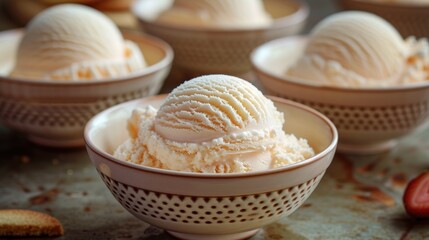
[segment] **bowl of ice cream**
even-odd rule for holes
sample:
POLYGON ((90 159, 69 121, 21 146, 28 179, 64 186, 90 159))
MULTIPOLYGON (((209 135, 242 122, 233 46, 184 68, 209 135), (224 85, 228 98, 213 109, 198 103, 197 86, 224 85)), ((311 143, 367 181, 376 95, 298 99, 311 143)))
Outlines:
POLYGON ((420 37, 429 37, 429 31, 428 27, 429 21, 428 17, 429 5, 429 1, 425 0, 338 0, 340 7, 346 10, 355 10, 371 12, 385 19, 391 23, 396 27, 403 37, 413 36, 420 37))
POLYGON ((157 38, 133 32, 120 32, 114 24, 103 15, 87 7, 72 5, 60 5, 49 9, 37 16, 26 29, 13 30, 0 33, 0 63, 0 122, 6 126, 26 134, 31 141, 48 146, 64 147, 83 146, 83 130, 86 123, 91 117, 102 110, 118 103, 158 93, 170 69, 174 53, 168 44, 157 38))
POLYGON ((332 120, 338 129, 340 137, 338 149, 344 152, 361 154, 376 153, 390 149, 403 137, 424 125, 429 115, 429 97, 428 44, 426 39, 409 38, 404 40, 394 28, 384 20, 370 13, 358 12, 345 12, 329 16, 313 29, 309 36, 297 36, 280 39, 264 44, 252 53, 252 62, 257 75, 267 93, 300 102, 319 110, 332 120))
POLYGON ((254 234, 262 227, 290 214, 299 208, 317 186, 334 155, 337 141, 337 133, 334 125, 322 114, 304 105, 275 97, 268 98, 247 81, 226 75, 209 75, 185 82, 167 95, 154 96, 117 105, 98 114, 88 122, 85 131, 85 138, 89 155, 105 184, 122 206, 139 219, 164 229, 180 239, 243 239, 254 234))
POLYGON ((298 33, 303 28, 309 13, 307 5, 303 1, 285 0, 240 0, 224 1, 200 0, 196 1, 182 0, 173 1, 169 0, 141 0, 136 2, 132 10, 137 17, 144 31, 161 38, 168 42, 173 48, 176 55, 175 64, 185 75, 192 76, 215 73, 241 75, 249 71, 251 67, 249 60, 249 55, 254 48, 262 43, 273 39, 298 33))

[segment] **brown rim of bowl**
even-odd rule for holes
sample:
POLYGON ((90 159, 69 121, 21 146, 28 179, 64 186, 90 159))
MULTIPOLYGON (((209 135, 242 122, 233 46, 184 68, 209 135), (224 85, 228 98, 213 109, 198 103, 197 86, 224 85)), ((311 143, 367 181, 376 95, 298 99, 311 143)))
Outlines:
MULTIPOLYGON (((128 168, 145 171, 156 174, 175 176, 181 177, 194 178, 245 178, 273 174, 295 170, 303 167, 318 161, 325 157, 335 149, 338 141, 338 133, 336 127, 328 118, 318 111, 305 105, 293 101, 271 96, 266 96, 274 102, 278 102, 295 107, 301 110, 307 111, 320 119, 328 125, 332 135, 332 139, 329 145, 322 151, 312 157, 299 162, 267 170, 242 173, 229 173, 225 174, 209 173, 179 172, 181 171, 168 170, 140 165, 120 160, 98 149, 91 141, 89 136, 89 132, 96 118, 122 108, 126 105, 140 101, 141 99, 125 102, 105 110, 97 114, 86 124, 84 132, 84 139, 86 146, 99 156, 110 161, 128 168)), ((164 99, 168 94, 163 94, 154 96, 143 98, 149 100, 153 99, 160 100, 164 99)))
MULTIPOLYGON (((128 39, 128 36, 136 37, 144 40, 152 45, 157 47, 163 51, 166 55, 160 61, 139 71, 134 72, 129 74, 129 75, 116 78, 106 78, 101 80, 81 81, 62 81, 40 80, 32 80, 21 78, 17 78, 1 75, 0 76, 0 81, 4 81, 9 82, 16 84, 34 85, 38 85, 46 87, 53 86, 77 86, 100 85, 111 84, 119 82, 129 81, 135 79, 135 78, 152 74, 172 64, 174 53, 172 49, 168 43, 161 39, 150 35, 144 34, 134 31, 126 30, 121 31, 124 37, 124 39, 128 39)), ((4 31, 0 32, 0 38, 5 35, 14 34, 16 35, 24 33, 24 29, 20 28, 21 29, 16 29, 4 31)))
POLYGON ((379 2, 367 0, 337 0, 342 4, 349 2, 353 2, 352 3, 364 5, 369 6, 374 6, 381 7, 379 6, 390 8, 402 9, 407 8, 407 10, 413 10, 417 9, 422 10, 422 8, 425 8, 425 10, 429 10, 429 4, 415 4, 403 1, 391 2, 379 2))
MULTIPOLYGON (((292 0, 298 7, 297 11, 289 15, 285 16, 275 19, 269 26, 261 27, 250 28, 240 29, 231 29, 213 28, 195 27, 191 27, 178 25, 174 25, 163 23, 159 23, 155 21, 147 21, 142 18, 139 13, 137 9, 138 2, 143 0, 139 0, 131 6, 131 11, 136 18, 143 23, 152 25, 158 28, 162 28, 172 30, 176 30, 192 32, 204 32, 212 34, 236 33, 239 34, 245 32, 262 32, 268 30, 274 30, 279 29, 297 24, 303 22, 305 22, 308 17, 310 10, 307 3, 302 0, 292 0)), ((148 1, 144 0, 142 1, 148 1)))
POLYGON ((399 92, 420 90, 429 88, 429 81, 425 81, 421 83, 399 86, 392 86, 380 88, 352 88, 337 86, 333 86, 312 84, 307 80, 302 80, 298 78, 294 77, 288 77, 288 78, 274 74, 259 68, 255 61, 256 55, 265 47, 271 44, 284 41, 288 39, 299 38, 306 38, 306 36, 300 35, 294 36, 285 37, 269 41, 259 46, 253 50, 250 56, 251 64, 254 71, 258 74, 264 75, 278 82, 290 84, 302 87, 326 91, 348 92, 357 93, 382 93, 399 92))

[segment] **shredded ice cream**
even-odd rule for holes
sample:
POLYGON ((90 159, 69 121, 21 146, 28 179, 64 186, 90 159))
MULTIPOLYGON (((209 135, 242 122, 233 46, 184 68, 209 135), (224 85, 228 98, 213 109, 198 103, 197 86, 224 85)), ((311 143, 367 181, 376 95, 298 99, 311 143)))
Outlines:
POLYGON ((143 69, 146 65, 144 58, 138 46, 134 43, 123 38, 120 32, 113 22, 101 13, 91 8, 73 4, 62 4, 45 10, 33 19, 25 30, 25 34, 19 45, 15 67, 10 75, 16 77, 30 79, 61 80, 93 80, 123 76, 135 71, 143 69))
POLYGON ((413 37, 409 37, 404 41, 395 28, 385 20, 373 14, 362 12, 353 11, 335 14, 325 19, 312 30, 303 56, 292 66, 288 69, 286 74, 297 78, 318 81, 326 85, 353 87, 378 87, 407 84, 426 81, 429 77, 429 47, 427 39, 418 40, 413 37))
POLYGON ((271 24, 272 18, 265 10, 262 0, 175 0, 170 8, 160 15, 157 21, 172 24, 187 26, 213 27, 234 28, 243 28, 262 27, 271 24))
POLYGON ((135 109, 128 123, 128 128, 131 138, 117 148, 114 154, 119 159, 147 166, 179 171, 206 173, 232 173, 264 170, 298 162, 313 156, 314 152, 305 139, 299 139, 294 136, 283 131, 284 117, 282 113, 277 110, 272 101, 267 98, 251 84, 244 80, 235 77, 224 75, 207 75, 185 82, 170 93, 163 104, 158 110, 150 106, 145 108, 135 109))

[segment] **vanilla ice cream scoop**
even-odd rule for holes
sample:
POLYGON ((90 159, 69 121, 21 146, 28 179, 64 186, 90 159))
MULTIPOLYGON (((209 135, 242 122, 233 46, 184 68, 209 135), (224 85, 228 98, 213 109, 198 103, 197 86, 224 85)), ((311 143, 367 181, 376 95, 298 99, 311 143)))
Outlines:
POLYGON ((217 138, 231 134, 236 134, 254 129, 258 129, 272 127, 281 127, 283 116, 275 108, 272 102, 266 98, 263 94, 252 85, 246 81, 236 80, 231 81, 232 77, 227 77, 222 75, 208 77, 203 77, 197 80, 187 82, 176 88, 169 96, 159 110, 155 120, 155 131, 164 138, 180 142, 202 142, 217 138))
POLYGON ((383 19, 373 14, 361 12, 347 12, 333 15, 324 20, 312 30, 310 38, 305 54, 308 55, 318 55, 327 61, 334 61, 340 63, 343 67, 352 71, 366 78, 381 79, 387 79, 399 76, 404 64, 406 54, 406 50, 402 38, 393 26, 383 19))
POLYGON ((321 22, 312 30, 303 56, 287 71, 287 75, 305 79, 314 80, 329 83, 330 85, 357 86, 382 86, 396 84, 400 81, 407 69, 407 59, 412 58, 411 47, 405 43, 401 36, 393 26, 383 19, 373 14, 354 11, 335 14, 325 19, 321 22))
POLYGON ((19 46, 15 67, 10 76, 31 79, 76 80, 90 80, 122 76, 145 67, 145 61, 137 45, 124 39, 115 24, 108 18, 101 13, 91 8, 80 5, 70 4, 62 4, 48 9, 42 12, 31 21, 26 29, 25 34, 19 46))
POLYGON ((298 139, 294 136, 286 134, 283 130, 284 119, 282 113, 277 110, 272 101, 266 98, 261 92, 248 82, 235 77, 224 75, 208 75, 193 79, 179 86, 168 95, 159 110, 150 107, 134 110, 133 114, 129 121, 128 127, 131 138, 115 150, 115 156, 120 159, 148 166, 180 171, 207 173, 231 173, 264 170, 301 161, 314 155, 314 151, 304 139, 298 139))
POLYGON ((246 28, 267 26, 272 23, 272 18, 265 10, 262 0, 174 0, 172 6, 158 17, 157 21, 173 24, 188 26, 236 28, 246 28))

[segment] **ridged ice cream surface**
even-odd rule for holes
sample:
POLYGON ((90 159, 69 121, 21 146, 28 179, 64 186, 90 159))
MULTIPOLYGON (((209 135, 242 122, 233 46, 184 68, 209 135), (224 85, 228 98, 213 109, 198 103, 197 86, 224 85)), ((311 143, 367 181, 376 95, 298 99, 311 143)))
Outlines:
POLYGON ((227 134, 239 133, 248 130, 264 128, 271 126, 281 127, 281 123, 282 115, 275 108, 272 102, 266 98, 263 94, 252 85, 245 81, 230 81, 230 77, 219 75, 193 81, 189 81, 176 88, 169 96, 158 112, 155 123, 155 131, 163 137, 171 140, 183 142, 201 142, 221 137, 227 134))
POLYGON ((242 28, 263 27, 271 24, 272 18, 265 10, 262 0, 174 0, 170 9, 167 10, 159 16, 157 21, 176 25, 205 27, 242 28))
POLYGON ((148 166, 179 171, 206 173, 232 173, 264 170, 301 161, 314 155, 314 151, 304 139, 299 139, 292 135, 287 134, 283 131, 284 117, 282 113, 277 110, 272 101, 265 97, 260 91, 247 81, 235 77, 224 75, 207 75, 187 81, 172 91, 158 110, 151 107, 134 110, 128 126, 131 138, 115 150, 115 156, 120 159, 148 166))
POLYGON ((328 85, 358 87, 388 86, 404 84, 408 82, 425 81, 427 77, 427 71, 423 77, 419 71, 424 69, 421 65, 428 65, 428 47, 426 39, 418 40, 410 38, 405 41, 391 24, 374 14, 356 11, 352 11, 334 14, 321 21, 310 33, 307 45, 302 57, 287 71, 287 75, 303 79, 319 81, 328 85))
POLYGON ((14 77, 31 79, 66 80, 90 80, 122 76, 144 68, 146 64, 139 47, 134 43, 124 39, 116 25, 106 16, 94 9, 80 5, 72 4, 62 4, 50 8, 40 13, 30 22, 20 43, 17 54, 16 65, 11 74, 14 77))

